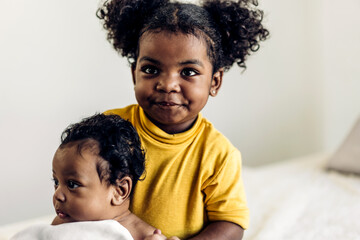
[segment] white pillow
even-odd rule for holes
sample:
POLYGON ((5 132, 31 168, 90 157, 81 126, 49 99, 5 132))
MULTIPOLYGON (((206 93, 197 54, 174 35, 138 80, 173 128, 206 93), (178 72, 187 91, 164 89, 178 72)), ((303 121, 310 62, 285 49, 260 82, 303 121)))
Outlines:
POLYGON ((332 157, 329 160, 328 165, 328 169, 336 170, 342 172, 347 173, 351 173, 360 174, 360 117, 348 135, 332 157))

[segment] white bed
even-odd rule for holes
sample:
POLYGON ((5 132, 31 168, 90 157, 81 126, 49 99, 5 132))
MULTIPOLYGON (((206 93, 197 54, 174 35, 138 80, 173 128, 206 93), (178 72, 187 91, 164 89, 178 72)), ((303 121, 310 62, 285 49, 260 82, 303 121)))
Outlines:
POLYGON ((309 156, 277 163, 257 168, 245 168, 243 173, 250 211, 251 220, 249 229, 245 233, 244 240, 265 240, 269 239, 284 240, 307 240, 311 239, 318 240, 347 240, 360 240, 360 175, 345 175, 338 172, 326 170, 328 155, 324 154, 316 154, 309 156))
MULTIPOLYGON (((360 175, 346 175, 331 171, 324 169, 329 157, 325 154, 315 154, 310 156, 280 162, 256 168, 244 167, 243 177, 250 209, 250 227, 245 233, 244 240, 286 240, 299 239, 304 240, 313 239, 320 240, 324 239, 328 240, 339 239, 345 240, 360 239, 360 175)), ((45 216, 40 218, 33 219, 0 227, 0 240, 8 239, 16 232, 35 223, 51 222, 53 216, 45 216)))

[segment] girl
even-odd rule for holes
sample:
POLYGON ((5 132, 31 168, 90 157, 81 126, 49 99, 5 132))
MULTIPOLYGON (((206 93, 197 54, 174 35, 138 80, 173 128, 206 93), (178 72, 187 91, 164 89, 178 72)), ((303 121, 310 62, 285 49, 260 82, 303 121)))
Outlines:
POLYGON ((220 89, 224 73, 235 63, 244 68, 247 55, 259 49, 259 41, 267 39, 269 33, 261 24, 263 12, 255 8, 258 2, 249 0, 227 1, 204 1, 201 6, 164 0, 160 1, 108 0, 98 11, 98 15, 108 33, 108 38, 116 50, 130 61, 137 104, 120 109, 111 110, 106 113, 117 114, 130 121, 137 130, 147 154, 147 169, 145 181, 139 183, 135 189, 131 210, 142 219, 159 229, 167 236, 177 236, 183 239, 242 239, 243 230, 248 227, 249 215, 241 175, 241 157, 239 151, 201 115, 200 111, 205 106, 209 96, 215 97, 220 89))

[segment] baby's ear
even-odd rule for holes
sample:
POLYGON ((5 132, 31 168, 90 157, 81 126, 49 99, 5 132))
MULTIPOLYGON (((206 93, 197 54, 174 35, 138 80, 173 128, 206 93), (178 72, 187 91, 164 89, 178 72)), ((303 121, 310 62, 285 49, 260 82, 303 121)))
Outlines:
POLYGON ((126 200, 129 198, 132 187, 132 179, 128 176, 123 177, 123 178, 116 180, 116 185, 113 185, 114 191, 113 190, 113 195, 111 200, 111 204, 116 206, 120 205, 126 200))

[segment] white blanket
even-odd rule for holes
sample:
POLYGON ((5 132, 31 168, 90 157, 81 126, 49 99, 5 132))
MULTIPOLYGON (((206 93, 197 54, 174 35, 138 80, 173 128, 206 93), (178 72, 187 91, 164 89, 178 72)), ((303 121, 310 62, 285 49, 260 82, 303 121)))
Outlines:
POLYGON ((250 228, 245 231, 244 240, 324 240, 337 240, 341 239, 348 240, 360 240, 360 176, 342 174, 326 170, 327 155, 320 154, 268 165, 256 168, 244 168, 243 177, 246 190, 250 212, 250 228))
POLYGON ((82 240, 126 240, 134 240, 128 230, 116 221, 112 220, 105 220, 103 221, 99 221, 77 222, 62 224, 54 226, 47 224, 37 224, 29 227, 13 236, 10 240, 67 240, 71 239, 82 240))

